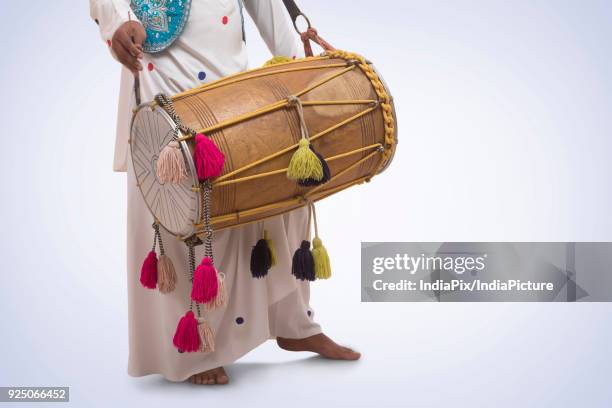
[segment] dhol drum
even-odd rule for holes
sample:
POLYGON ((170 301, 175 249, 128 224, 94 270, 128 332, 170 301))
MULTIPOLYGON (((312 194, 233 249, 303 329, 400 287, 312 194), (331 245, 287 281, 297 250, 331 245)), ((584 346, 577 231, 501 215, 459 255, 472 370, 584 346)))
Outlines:
POLYGON ((139 187, 146 203, 158 223, 169 232, 183 240, 204 234, 206 224, 216 230, 258 221, 281 214, 370 179, 388 166, 392 159, 397 141, 397 126, 392 97, 382 78, 371 63, 359 55, 340 51, 329 51, 321 55, 272 65, 236 74, 176 95, 141 105, 133 115, 130 143, 133 166, 139 187), (326 164, 326 178, 320 182, 297 182, 286 175, 292 158, 304 139, 326 164), (214 142, 225 158, 221 174, 203 183, 198 177, 194 154, 196 133, 205 135, 214 142), (180 150, 184 166, 179 182, 170 182, 158 176, 160 152, 172 142, 180 150), (210 209, 204 208, 208 201, 210 209))

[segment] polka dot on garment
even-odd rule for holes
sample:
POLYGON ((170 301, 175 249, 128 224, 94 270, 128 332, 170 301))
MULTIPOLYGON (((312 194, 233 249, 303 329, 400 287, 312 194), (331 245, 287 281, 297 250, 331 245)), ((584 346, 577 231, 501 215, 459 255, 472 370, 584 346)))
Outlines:
POLYGON ((244 318, 240 317, 237 317, 236 320, 235 320, 238 325, 240 325, 244 323, 244 318))
POLYGON ((198 79, 201 81, 205 80, 206 76, 206 73, 204 71, 200 71, 198 74, 198 79))
POLYGON ((227 25, 229 20, 227 16, 223 16, 222 19, 222 24, 226 25, 226 23, 227 25))
POLYGON ((152 71, 154 70, 154 66, 153 63, 148 63, 147 67, 148 71, 152 71))

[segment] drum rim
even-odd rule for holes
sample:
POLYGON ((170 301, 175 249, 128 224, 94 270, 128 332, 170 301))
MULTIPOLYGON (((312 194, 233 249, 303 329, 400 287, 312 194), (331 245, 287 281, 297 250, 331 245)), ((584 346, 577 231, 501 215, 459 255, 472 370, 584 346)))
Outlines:
MULTIPOLYGON (((132 163, 132 168, 134 168, 134 160, 132 152, 133 134, 133 128, 136 117, 143 109, 147 109, 153 113, 161 114, 162 118, 166 120, 170 127, 178 132, 177 137, 181 138, 185 135, 178 129, 176 124, 165 110, 153 105, 152 103, 145 103, 136 107, 133 112, 130 124, 130 136, 129 140, 130 156, 132 163)), ((197 231, 195 226, 202 216, 201 211, 201 194, 194 191, 196 206, 195 212, 196 219, 192 220, 189 233, 182 235, 168 230, 157 218, 149 205, 138 182, 137 184, 138 189, 150 213, 158 224, 168 233, 175 236, 180 239, 194 235, 197 231)), ((199 180, 197 180, 195 164, 194 164, 187 141, 181 139, 179 143, 184 158, 190 172, 192 188, 197 186, 199 189, 199 180)))
POLYGON ((394 124, 394 133, 393 135, 395 143, 393 144, 391 155, 384 165, 376 174, 380 174, 387 169, 393 160, 396 152, 396 148, 399 141, 398 138, 398 124, 395 106, 394 99, 386 82, 381 74, 379 70, 377 70, 375 64, 369 60, 366 60, 380 81, 389 97, 390 104, 392 109, 394 124))

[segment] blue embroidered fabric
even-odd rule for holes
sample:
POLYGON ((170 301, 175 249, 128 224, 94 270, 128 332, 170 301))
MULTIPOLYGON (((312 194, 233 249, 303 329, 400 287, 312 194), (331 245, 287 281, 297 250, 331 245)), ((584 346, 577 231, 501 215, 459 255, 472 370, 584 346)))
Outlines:
POLYGON ((143 25, 146 31, 147 37, 143 46, 144 51, 148 53, 156 53, 162 51, 172 44, 181 34, 185 26, 188 19, 191 6, 191 0, 131 0, 131 9, 143 25))

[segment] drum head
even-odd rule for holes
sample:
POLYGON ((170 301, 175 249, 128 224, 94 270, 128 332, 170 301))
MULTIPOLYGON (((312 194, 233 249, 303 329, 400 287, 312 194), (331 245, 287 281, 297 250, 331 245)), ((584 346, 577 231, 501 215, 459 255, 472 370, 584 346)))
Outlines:
POLYGON ((161 150, 171 141, 174 133, 175 124, 165 111, 161 108, 152 109, 149 105, 142 105, 133 116, 131 128, 130 144, 132 164, 139 188, 146 204, 154 216, 167 231, 177 236, 186 237, 195 232, 194 224, 199 216, 199 194, 192 190, 192 186, 199 186, 195 176, 196 172, 186 142, 181 142, 181 149, 187 165, 188 177, 180 184, 167 183, 162 184, 157 177, 156 172, 157 161, 161 150))

